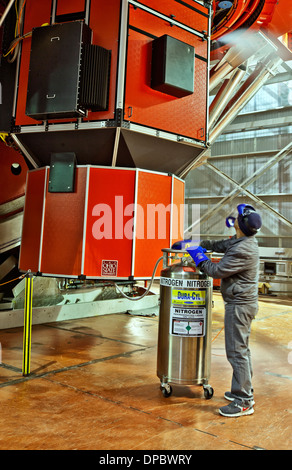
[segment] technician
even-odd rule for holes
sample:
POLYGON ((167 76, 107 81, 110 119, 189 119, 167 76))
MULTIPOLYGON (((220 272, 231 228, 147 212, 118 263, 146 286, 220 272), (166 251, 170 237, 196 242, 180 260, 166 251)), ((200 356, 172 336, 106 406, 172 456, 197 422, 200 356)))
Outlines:
POLYGON ((254 401, 252 383, 252 371, 251 356, 249 346, 249 339, 251 328, 251 323, 257 313, 258 307, 259 250, 257 241, 254 235, 258 232, 262 224, 261 217, 251 205, 241 204, 237 207, 237 217, 227 217, 226 222, 227 227, 235 227, 236 235, 229 239, 220 241, 202 241, 199 247, 186 248, 201 271, 214 278, 221 279, 221 291, 225 304, 225 317, 224 321, 226 354, 233 370, 231 390, 225 393, 224 397, 232 403, 219 409, 219 413, 224 416, 233 417, 254 414, 254 401), (218 263, 213 263, 205 254, 206 250, 225 254, 218 263))

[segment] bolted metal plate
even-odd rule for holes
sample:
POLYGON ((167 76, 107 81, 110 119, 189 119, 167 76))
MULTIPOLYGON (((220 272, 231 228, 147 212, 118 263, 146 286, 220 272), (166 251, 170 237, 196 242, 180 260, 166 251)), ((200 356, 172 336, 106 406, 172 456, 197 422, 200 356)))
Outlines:
POLYGON ((74 184, 75 174, 76 158, 75 153, 67 152, 62 153, 51 153, 51 159, 48 192, 74 192, 74 184))

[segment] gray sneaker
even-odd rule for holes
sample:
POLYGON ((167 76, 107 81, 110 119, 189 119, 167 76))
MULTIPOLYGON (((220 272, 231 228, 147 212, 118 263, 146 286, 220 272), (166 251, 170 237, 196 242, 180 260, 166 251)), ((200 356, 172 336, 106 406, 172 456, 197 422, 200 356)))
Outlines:
MULTIPOLYGON (((237 397, 230 392, 228 390, 226 393, 225 391, 224 398, 230 401, 234 401, 237 397)), ((255 402, 253 399, 250 404, 252 406, 256 405, 255 404, 255 402)))
POLYGON ((241 406, 236 402, 232 401, 229 405, 222 407, 219 409, 219 413, 223 416, 228 417, 236 417, 253 414, 254 410, 252 406, 241 406))

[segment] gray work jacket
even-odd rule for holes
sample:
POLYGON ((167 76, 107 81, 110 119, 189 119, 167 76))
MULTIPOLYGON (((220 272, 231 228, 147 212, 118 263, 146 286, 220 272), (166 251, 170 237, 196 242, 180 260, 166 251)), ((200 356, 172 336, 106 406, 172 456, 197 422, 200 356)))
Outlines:
POLYGON ((218 241, 202 241, 200 245, 208 250, 219 253, 224 253, 224 255, 218 263, 214 263, 210 260, 203 261, 199 266, 201 271, 216 279, 221 279, 221 292, 225 302, 236 304, 253 303, 257 304, 258 296, 259 260, 259 254, 258 243, 254 236, 237 238, 235 236, 230 239, 218 241))

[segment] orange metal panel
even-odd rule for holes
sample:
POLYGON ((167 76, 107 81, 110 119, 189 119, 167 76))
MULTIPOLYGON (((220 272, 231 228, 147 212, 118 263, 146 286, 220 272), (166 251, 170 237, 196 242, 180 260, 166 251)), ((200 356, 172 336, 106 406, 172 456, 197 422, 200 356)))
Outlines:
POLYGON ((85 251, 84 274, 90 277, 127 277, 131 276, 132 251, 132 243, 133 208, 135 189, 135 171, 111 168, 90 168, 90 174, 88 196, 85 251))
MULTIPOLYGON (((166 34, 194 46, 195 48, 195 53, 205 58, 207 57, 207 42, 200 37, 185 30, 171 23, 168 23, 163 19, 148 12, 141 9, 136 9, 130 4, 129 11, 129 27, 131 28, 131 26, 155 37, 159 37, 166 34)), ((202 32, 203 30, 207 32, 206 18, 197 13, 198 22, 198 27, 197 31, 202 32)), ((129 38, 131 38, 131 29, 129 30, 129 38)), ((151 37, 147 39, 153 40, 151 37)))
MULTIPOLYGON (((137 205, 138 205, 136 226, 134 275, 135 278, 146 276, 151 277, 157 259, 162 255, 161 249, 170 247, 170 213, 171 193, 171 176, 163 175, 139 170, 138 177, 138 188, 137 205)), ((155 274, 159 273, 161 262, 155 274)))
POLYGON ((42 220, 44 197, 44 192, 46 173, 47 169, 43 168, 38 170, 34 170, 28 173, 26 189, 26 193, 23 222, 21 246, 19 260, 19 269, 22 271, 30 270, 35 273, 39 271, 39 255, 41 236, 42 220))
POLYGON ((177 98, 155 90, 150 87, 151 75, 151 64, 152 38, 142 32, 133 30, 131 26, 148 32, 158 37, 167 34, 195 47, 195 53, 207 51, 207 43, 196 36, 177 27, 171 27, 161 19, 141 10, 130 9, 129 32, 125 102, 125 119, 135 123, 203 141, 206 139, 206 129, 207 87, 207 62, 197 59, 195 61, 195 90, 193 94, 181 98, 177 98))
POLYGON ((269 0, 263 9, 262 14, 263 28, 265 28, 272 34, 276 37, 278 37, 284 34, 292 31, 292 2, 287 0, 285 1, 269 0))
POLYGON ((199 3, 194 0, 184 0, 182 4, 174 0, 159 0, 159 2, 156 0, 143 0, 143 4, 172 18, 177 21, 190 27, 200 32, 204 30, 207 31, 208 27, 208 9, 199 3))
POLYGON ((48 275, 58 275, 66 277, 75 277, 83 274, 87 277, 107 279, 112 278, 150 278, 157 260, 161 255, 161 249, 170 246, 172 229, 172 239, 182 239, 182 234, 173 235, 178 225, 183 231, 183 218, 177 220, 178 214, 173 208, 172 202, 181 208, 184 201, 183 181, 169 175, 144 171, 145 170, 94 167, 77 167, 76 172, 74 193, 48 193, 49 167, 29 172, 27 187, 20 261, 20 269, 24 271, 28 269, 48 275), (175 217, 171 220, 171 211, 175 217))
POLYGON ((46 196, 43 237, 41 267, 40 270, 43 273, 62 274, 77 276, 81 274, 81 267, 82 249, 85 196, 86 180, 87 168, 76 168, 75 181, 75 189, 73 193, 49 193, 47 188, 46 196))
POLYGON ((66 0, 57 0, 56 16, 57 15, 61 15, 79 12, 81 12, 85 10, 85 4, 86 4, 85 0, 70 0, 70 3, 66 0))

